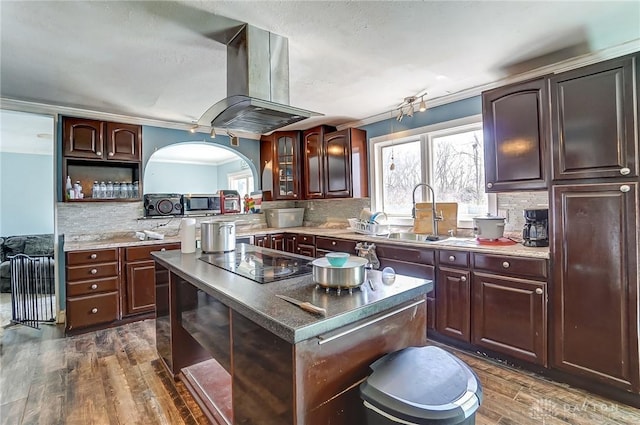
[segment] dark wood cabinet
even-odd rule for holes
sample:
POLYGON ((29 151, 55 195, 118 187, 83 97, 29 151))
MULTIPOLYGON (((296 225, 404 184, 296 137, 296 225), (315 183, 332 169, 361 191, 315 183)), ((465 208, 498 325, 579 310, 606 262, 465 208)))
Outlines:
POLYGON ((548 188, 548 174, 549 100, 547 78, 540 78, 535 80, 493 89, 482 94, 482 105, 484 140, 485 170, 485 191, 490 192, 499 192, 521 190, 543 190, 548 188))
POLYGON ((102 159, 104 150, 104 122, 95 120, 76 118, 65 118, 63 120, 63 156, 68 157, 81 158, 102 159))
POLYGON ((155 262, 151 256, 151 252, 180 249, 180 243, 174 243, 170 244, 150 245, 123 248, 125 261, 124 266, 125 275, 122 305, 123 305, 123 317, 145 313, 150 313, 155 311, 156 305, 155 295, 156 291, 156 277, 155 262))
POLYGON ((271 244, 269 235, 259 234, 260 235, 255 235, 253 240, 253 244, 260 247, 269 248, 271 247, 271 244))
POLYGON ((326 153, 325 138, 325 134, 331 132, 335 131, 335 128, 327 126, 318 126, 303 132, 302 144, 303 158, 303 173, 304 177, 303 188, 303 193, 304 199, 321 199, 325 197, 325 176, 326 172, 325 167, 326 153))
POLYGON ((142 126, 136 125, 108 122, 106 124, 106 159, 110 160, 127 161, 141 161, 142 135, 142 126))
POLYGON ((547 299, 546 282, 508 277, 478 272, 474 272, 472 282, 472 325, 472 343, 522 360, 546 366, 547 362, 547 299))
MULTIPOLYGON (((397 273, 413 277, 431 280, 435 282, 436 278, 435 265, 435 251, 432 249, 426 249, 403 247, 395 245, 376 245, 376 251, 380 264, 380 269, 387 267, 392 267, 397 273)), ((426 298, 427 304, 427 329, 435 329, 436 325, 436 312, 435 289, 428 293, 426 298)))
POLYGON ((439 267, 437 276, 436 291, 436 330, 443 335, 466 342, 470 342, 471 335, 470 298, 470 288, 471 274, 469 270, 439 267))
POLYGON ((269 247, 272 249, 282 251, 286 251, 285 246, 285 235, 281 233, 282 234, 271 234, 270 236, 269 247))
POLYGON ((602 178, 638 176, 638 137, 636 133, 637 111, 637 82, 633 71, 637 66, 638 55, 614 59, 555 75, 550 79, 552 123, 552 175, 554 180, 589 178, 602 178))
POLYGON ((288 252, 293 252, 291 251, 287 251, 287 236, 283 233, 279 233, 277 234, 263 234, 255 235, 253 239, 253 244, 260 247, 268 248, 288 252))
POLYGON ((627 182, 553 186, 552 190, 553 274, 553 329, 552 366, 590 380, 636 393, 640 392, 640 381, 638 343, 638 215, 638 181, 635 179, 627 182))
POLYGON ((358 198, 368 196, 368 174, 367 155, 366 132, 360 129, 351 128, 326 134, 324 138, 325 160, 324 193, 326 198, 336 198, 351 197, 358 198))
POLYGON ((119 256, 117 247, 109 249, 77 251, 66 253, 66 286, 67 290, 66 307, 66 331, 74 331, 90 327, 114 322, 120 318, 120 308, 119 291, 120 287, 119 272, 119 256))
POLYGON ((261 140, 261 168, 263 195, 264 200, 296 200, 301 198, 301 155, 300 151, 301 141, 299 131, 291 131, 287 132, 275 132, 268 136, 263 136, 261 140))
POLYGON ((284 251, 287 252, 292 253, 296 253, 297 249, 297 235, 295 234, 288 233, 284 235, 284 251))
POLYGON ((62 174, 59 178, 62 196, 65 201, 72 202, 122 201, 139 201, 143 192, 141 175, 142 126, 70 117, 62 117, 62 150, 63 154, 62 169, 62 174), (115 196, 109 199, 99 199, 93 196, 92 189, 94 181, 103 182, 112 182, 139 183, 139 196, 135 198, 122 198, 115 196), (83 189, 84 199, 68 199, 67 195, 64 190, 67 176, 71 177, 73 182, 79 181, 83 189))

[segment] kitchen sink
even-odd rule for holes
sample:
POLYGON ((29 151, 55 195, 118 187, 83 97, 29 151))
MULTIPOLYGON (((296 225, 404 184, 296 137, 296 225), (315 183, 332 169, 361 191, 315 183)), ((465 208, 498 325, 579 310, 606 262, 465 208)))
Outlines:
MULTIPOLYGON (((388 239, 392 239, 409 241, 426 242, 434 242, 431 235, 420 234, 409 232, 395 232, 388 235, 388 239)), ((447 237, 441 237, 436 241, 447 239, 447 237)))

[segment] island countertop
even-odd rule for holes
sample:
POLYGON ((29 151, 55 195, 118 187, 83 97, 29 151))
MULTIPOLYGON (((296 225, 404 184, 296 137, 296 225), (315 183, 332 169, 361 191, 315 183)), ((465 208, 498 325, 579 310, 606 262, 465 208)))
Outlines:
MULTIPOLYGON (((368 270, 366 279, 371 279, 375 291, 366 283, 350 292, 343 290, 339 296, 335 290, 327 291, 316 287, 311 274, 264 284, 259 283, 200 260, 202 253, 198 250, 192 254, 184 254, 179 250, 152 253, 159 264, 178 276, 217 299, 229 307, 288 342, 294 344, 333 331, 362 319, 370 317, 412 300, 422 298, 433 289, 433 281, 398 275, 392 284, 382 283, 380 271, 368 270), (321 316, 307 312, 292 304, 277 297, 276 294, 286 295, 301 301, 308 301, 327 310, 327 316, 321 316)), ((253 250, 281 255, 279 251, 252 246, 253 250)), ((312 261, 310 258, 287 253, 289 255, 312 261)), ((245 244, 238 244, 236 250, 242 250, 245 244)))

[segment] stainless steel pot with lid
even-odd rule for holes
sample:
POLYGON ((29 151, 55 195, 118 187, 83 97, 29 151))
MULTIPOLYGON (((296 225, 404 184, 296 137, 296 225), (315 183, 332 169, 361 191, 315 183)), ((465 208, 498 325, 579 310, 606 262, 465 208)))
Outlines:
POLYGON ((235 222, 227 221, 210 221, 210 222, 201 222, 201 244, 202 252, 206 253, 227 252, 235 250, 236 242, 236 231, 235 222))
POLYGON ((494 216, 487 214, 487 216, 481 217, 473 217, 474 229, 474 236, 484 239, 489 239, 494 240, 502 238, 504 234, 505 218, 494 216))

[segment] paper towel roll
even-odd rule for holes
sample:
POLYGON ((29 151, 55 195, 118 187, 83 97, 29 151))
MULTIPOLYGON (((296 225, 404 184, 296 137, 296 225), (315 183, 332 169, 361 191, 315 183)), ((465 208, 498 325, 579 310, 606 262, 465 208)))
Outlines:
POLYGON ((196 218, 183 218, 181 221, 180 227, 181 253, 194 253, 196 249, 196 218))

